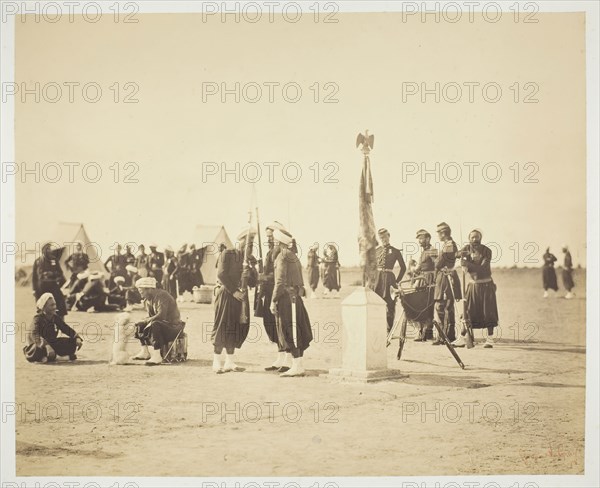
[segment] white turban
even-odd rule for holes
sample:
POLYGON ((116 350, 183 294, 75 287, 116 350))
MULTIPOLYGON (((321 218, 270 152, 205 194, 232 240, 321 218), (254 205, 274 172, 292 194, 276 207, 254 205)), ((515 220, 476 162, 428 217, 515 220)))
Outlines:
POLYGON ((48 300, 53 299, 51 300, 55 300, 52 294, 48 292, 45 293, 39 298, 36 303, 36 307, 41 311, 43 310, 48 300))
POLYGON ((122 276, 117 276, 114 278, 114 282, 116 283, 120 283, 119 282, 123 283, 125 282, 125 278, 122 276))
POLYGON ((271 224, 266 227, 266 230, 270 230, 269 229, 274 231, 275 229, 282 230, 286 230, 284 225, 277 221, 273 221, 271 224))
POLYGON ((163 249, 166 251, 170 252, 174 252, 173 248, 171 247, 173 246, 168 245, 163 249))
POLYGON ((156 288, 157 284, 156 279, 152 277, 144 277, 146 278, 141 278, 136 281, 135 286, 138 288, 156 288))
POLYGON ((292 242, 292 236, 287 232, 283 231, 279 229, 275 229, 273 233, 273 238, 277 241, 282 243, 287 246, 289 246, 292 242))
POLYGON ((126 270, 132 272, 132 273, 136 273, 138 272, 138 268, 132 265, 127 265, 126 268, 126 270))

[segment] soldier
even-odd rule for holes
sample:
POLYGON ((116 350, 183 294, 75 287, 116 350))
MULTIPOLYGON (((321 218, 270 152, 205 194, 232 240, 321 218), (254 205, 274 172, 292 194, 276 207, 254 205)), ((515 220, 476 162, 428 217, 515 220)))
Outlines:
POLYGON ((41 295, 36 304, 37 312, 33 319, 32 328, 27 332, 26 345, 23 349, 27 361, 44 363, 55 361, 57 356, 68 356, 71 361, 77 359, 75 352, 81 348, 83 340, 72 328, 65 323, 63 319, 57 312, 57 305, 52 294, 47 292, 41 295), (58 337, 59 331, 68 337, 58 337))
POLYGON ((393 325, 395 316, 395 301, 390 292, 390 285, 397 287, 406 272, 406 266, 400 250, 390 245, 390 234, 387 229, 383 228, 377 231, 382 244, 376 248, 376 256, 377 268, 375 278, 375 284, 373 289, 379 296, 385 300, 386 304, 387 331, 389 333, 393 325), (400 268, 398 276, 396 277, 393 270, 396 263, 397 262, 400 268))
MULTIPOLYGON (((487 328, 488 335, 484 348, 492 348, 494 343, 493 337, 494 329, 498 324, 498 314, 496 298, 496 286, 491 277, 491 267, 492 253, 491 249, 481 243, 482 235, 480 230, 476 229, 469 234, 469 243, 460 251, 461 265, 469 274, 473 280, 467 286, 465 297, 465 320, 472 329, 482 329, 487 328)), ((464 347, 467 330, 461 330, 461 336, 452 344, 456 347, 464 347)))
POLYGON ((195 244, 191 243, 189 246, 190 255, 189 260, 189 283, 190 291, 192 291, 194 287, 199 287, 204 284, 201 268, 203 263, 204 257, 205 248, 197 249, 196 248, 195 244))
MULTIPOLYGON (((418 287, 424 287, 429 286, 435 283, 435 260, 438 256, 437 250, 431 245, 431 234, 422 228, 417 232, 416 237, 422 250, 415 272, 415 285, 418 287)), ((419 320, 420 328, 418 336, 414 341, 423 342, 433 339, 433 306, 421 322, 419 320)))
POLYGON ((214 347, 213 362, 213 371, 218 374, 229 372, 241 372, 246 369, 236 365, 234 358, 235 348, 240 349, 249 332, 249 317, 242 317, 243 307, 249 312, 247 290, 242 289, 246 245, 251 245, 254 234, 253 229, 246 229, 238 237, 240 249, 226 249, 222 251, 218 259, 217 278, 218 282, 215 291, 214 311, 215 316, 211 338, 214 347), (226 352, 226 359, 223 367, 221 357, 224 348, 226 352))
POLYGON ((140 341, 142 346, 140 352, 131 359, 138 360, 145 360, 147 366, 154 366, 162 363, 161 348, 170 342, 175 340, 184 328, 186 323, 181 320, 179 310, 175 299, 167 292, 156 288, 156 280, 151 277, 139 279, 135 284, 145 302, 149 317, 136 323, 136 336, 140 341), (152 352, 148 348, 151 344, 153 348, 152 352))
POLYGON ((41 249, 41 256, 35 260, 33 267, 32 280, 33 292, 36 300, 39 300, 44 293, 48 292, 52 294, 57 308, 56 314, 62 317, 67 316, 67 310, 64 295, 60 288, 67 282, 59 262, 59 255, 60 249, 53 248, 52 243, 48 242, 43 245, 41 249))
POLYGON ((66 267, 71 273, 71 275, 67 285, 65 285, 69 288, 73 286, 77 279, 77 275, 87 270, 90 262, 89 257, 83 250, 83 245, 81 241, 76 241, 74 247, 74 252, 69 256, 65 262, 66 267))
MULTIPOLYGON (((454 301, 461 301, 462 295, 460 281, 454 268, 458 249, 456 244, 451 237, 451 229, 447 223, 443 222, 437 226, 438 237, 442 243, 442 248, 435 262, 435 267, 436 273, 434 299, 436 303, 435 308, 438 314, 441 326, 449 341, 453 341, 456 339, 455 328, 455 316, 454 301)), ((431 345, 437 345, 444 344, 440 336, 431 345)))
POLYGON ((275 285, 270 306, 271 312, 277 319, 277 332, 280 348, 292 355, 292 366, 288 371, 282 372, 280 376, 287 377, 304 376, 305 372, 302 362, 304 352, 309 346, 313 338, 310 321, 301 297, 305 294, 303 285, 302 266, 296 254, 288 247, 292 245, 292 239, 289 233, 285 233, 277 228, 273 233, 273 238, 280 251, 275 261, 275 285))
POLYGON ((114 278, 117 276, 121 276, 126 277, 126 267, 127 265, 126 256, 121 254, 122 248, 120 244, 117 244, 113 255, 109 256, 104 265, 106 269, 110 274, 109 287, 114 287, 114 278))
POLYGON ((270 309, 275 282, 274 265, 276 259, 280 251, 280 247, 274 245, 273 232, 276 229, 286 232, 284 226, 276 221, 265 228, 267 238, 268 250, 264 260, 263 272, 259 277, 259 288, 256 296, 255 311, 255 317, 263 317, 263 323, 267 336, 272 343, 277 344, 278 348, 278 352, 276 360, 270 366, 265 368, 266 371, 274 371, 283 372, 288 371, 291 367, 291 359, 280 345, 278 339, 276 318, 273 314, 270 309))
POLYGON ((165 247, 164 252, 163 279, 163 288, 170 293, 173 298, 177 299, 177 278, 179 270, 179 264, 176 257, 175 257, 173 248, 170 245, 165 247))
POLYGON ((145 246, 141 243, 138 248, 139 250, 138 256, 137 256, 133 265, 137 268, 137 272, 141 278, 148 276, 148 262, 149 256, 145 252, 145 246))
POLYGON ((148 277, 152 277, 156 279, 158 289, 162 287, 163 274, 164 258, 164 254, 157 251, 157 245, 153 242, 149 247, 151 252, 148 258, 148 277))
POLYGON ((572 275, 573 273, 573 267, 571 254, 568 248, 565 244, 562 249, 564 256, 564 261, 562 273, 563 284, 568 293, 565 296, 566 299, 571 299, 574 297, 574 293, 571 291, 575 286, 572 275))
POLYGON ((124 256, 126 264, 126 266, 129 265, 135 265, 136 261, 136 256, 132 253, 130 245, 126 245, 125 249, 126 251, 124 256))
POLYGON ((307 257, 307 268, 309 285, 311 289, 311 299, 317 298, 316 291, 319 281, 319 267, 321 260, 318 254, 318 244, 316 243, 310 247, 307 257))

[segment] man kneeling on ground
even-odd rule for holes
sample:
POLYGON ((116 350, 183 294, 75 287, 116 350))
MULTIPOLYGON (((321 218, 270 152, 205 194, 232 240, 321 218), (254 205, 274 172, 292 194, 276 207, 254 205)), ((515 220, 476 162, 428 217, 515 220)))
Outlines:
POLYGON ((57 305, 51 293, 45 293, 36 301, 37 312, 33 319, 32 327, 27 336, 27 343, 23 350, 26 358, 29 362, 39 362, 43 363, 55 361, 57 356, 68 356, 71 361, 76 359, 75 352, 81 348, 83 340, 73 329, 66 324, 62 318, 57 313, 57 305), (68 337, 58 337, 59 331, 68 337))
POLYGON ((186 324, 180 319, 180 314, 176 301, 167 291, 156 288, 158 282, 152 277, 138 279, 135 284, 146 304, 149 317, 136 323, 136 337, 140 340, 142 347, 139 353, 131 359, 136 360, 146 360, 146 365, 153 366, 162 363, 161 347, 175 340, 186 324), (150 353, 148 346, 154 347, 150 353))

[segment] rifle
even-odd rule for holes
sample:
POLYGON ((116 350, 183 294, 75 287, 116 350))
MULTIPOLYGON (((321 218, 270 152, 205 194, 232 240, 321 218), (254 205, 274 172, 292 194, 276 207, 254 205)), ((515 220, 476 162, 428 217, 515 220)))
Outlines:
POLYGON ((260 229, 259 216, 258 205, 255 209, 256 214, 257 226, 258 249, 259 252, 258 269, 259 274, 263 274, 264 270, 263 263, 263 252, 262 247, 260 229))
POLYGON ((244 324, 249 323, 249 312, 248 289, 248 284, 250 272, 250 267, 249 260, 251 248, 251 241, 250 243, 252 213, 249 211, 248 225, 249 225, 246 237, 245 247, 243 253, 243 260, 242 273, 240 285, 241 290, 244 295, 241 306, 240 315, 240 323, 244 324))

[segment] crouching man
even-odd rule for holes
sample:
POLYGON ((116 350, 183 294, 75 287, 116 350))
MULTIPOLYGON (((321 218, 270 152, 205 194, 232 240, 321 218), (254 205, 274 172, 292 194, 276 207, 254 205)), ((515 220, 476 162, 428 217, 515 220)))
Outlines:
POLYGON ((145 360, 148 366, 162 364, 161 347, 176 339, 179 334, 184 329, 185 323, 181 321, 180 314, 176 301, 167 291, 156 288, 158 282, 152 277, 146 277, 136 281, 135 285, 146 304, 149 317, 136 323, 136 336, 140 341, 142 346, 140 352, 131 359, 136 360, 145 360), (152 346, 151 352, 148 347, 152 346))
POLYGON ((52 293, 43 293, 36 303, 37 312, 33 319, 32 327, 27 336, 27 343, 23 350, 27 361, 45 363, 55 361, 57 356, 68 356, 71 361, 76 359, 75 352, 81 348, 83 340, 75 331, 65 323, 61 316, 57 314, 57 305, 52 293), (68 337, 58 337, 59 331, 68 337))

